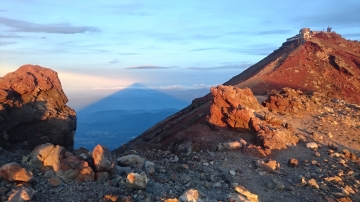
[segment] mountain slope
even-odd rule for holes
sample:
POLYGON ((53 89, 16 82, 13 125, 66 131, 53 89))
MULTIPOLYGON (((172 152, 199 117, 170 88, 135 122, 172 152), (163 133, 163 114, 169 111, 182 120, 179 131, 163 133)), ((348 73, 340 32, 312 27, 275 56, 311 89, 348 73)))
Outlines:
POLYGON ((261 62, 249 68, 258 71, 254 74, 241 82, 241 77, 243 73, 231 79, 227 84, 242 88, 246 87, 250 87, 255 94, 265 94, 273 89, 280 90, 284 87, 289 87, 307 92, 313 92, 318 91, 325 92, 339 98, 347 100, 351 102, 360 103, 360 95, 357 93, 360 89, 360 59, 359 42, 355 42, 346 40, 336 33, 323 33, 321 32, 316 34, 304 44, 298 45, 294 44, 284 45, 275 53, 282 53, 279 55, 270 55, 265 59, 269 60, 268 65, 262 65, 261 62), (257 65, 261 68, 256 69, 257 65))
MULTIPOLYGON (((353 103, 360 103, 360 94, 358 94, 360 83, 360 43, 356 41, 350 41, 343 38, 339 35, 335 33, 325 33, 321 32, 316 34, 309 40, 304 43, 296 41, 284 43, 281 47, 259 62, 238 75, 234 77, 224 84, 242 88, 249 87, 256 95, 262 95, 273 90, 280 90, 285 87, 290 87, 307 93, 320 92, 328 97, 337 98, 353 103)), ((208 122, 207 118, 210 114, 210 107, 214 101, 212 93, 205 96, 194 100, 191 105, 155 125, 134 140, 128 143, 128 147, 135 147, 139 145, 145 145, 149 147, 175 147, 185 140, 196 142, 197 137, 202 138, 201 144, 210 146, 215 138, 223 138, 223 136, 216 135, 222 132, 222 128, 216 128, 208 122), (213 132, 217 130, 221 132, 213 132)), ((228 128, 224 131, 229 137, 238 133, 238 130, 228 130, 228 128)), ((122 151, 121 147, 116 151, 122 151)))

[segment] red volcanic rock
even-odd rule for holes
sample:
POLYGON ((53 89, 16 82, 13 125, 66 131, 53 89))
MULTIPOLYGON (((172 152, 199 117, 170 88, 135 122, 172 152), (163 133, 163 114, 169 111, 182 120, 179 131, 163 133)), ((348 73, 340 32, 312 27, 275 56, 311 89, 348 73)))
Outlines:
POLYGON ((114 168, 115 164, 115 160, 114 160, 110 151, 110 150, 105 147, 101 145, 97 145, 94 149, 92 153, 92 156, 94 160, 94 163, 96 172, 106 171, 110 171, 114 168))
POLYGON ((288 113, 297 113, 300 111, 298 110, 303 110, 305 106, 304 105, 305 103, 309 103, 308 101, 309 99, 305 96, 303 96, 303 92, 299 90, 297 91, 294 90, 289 88, 285 88, 279 93, 275 93, 270 95, 268 99, 264 102, 264 106, 265 106, 271 111, 277 113, 275 112, 288 113))
POLYGON ((271 150, 278 150, 285 149, 289 146, 292 145, 296 145, 299 140, 299 138, 294 135, 291 130, 288 130, 284 128, 279 127, 277 130, 271 130, 269 126, 266 125, 264 126, 265 125, 261 126, 261 129, 256 131, 257 132, 256 136, 257 140, 265 150, 268 154, 269 154, 271 150))
MULTIPOLYGON (((228 127, 236 129, 245 129, 251 132, 255 131, 255 135, 257 142, 264 150, 268 155, 273 150, 279 150, 287 148, 288 145, 296 145, 299 139, 290 132, 287 128, 281 127, 279 123, 273 119, 269 118, 269 115, 265 116, 263 121, 256 117, 254 112, 260 112, 264 110, 260 105, 250 89, 242 89, 231 86, 223 86, 221 85, 215 88, 211 88, 211 92, 213 96, 213 102, 210 108, 210 114, 208 119, 209 123, 216 125, 218 127, 228 127), (277 127, 276 131, 270 128, 277 127)), ((287 90, 292 92, 295 90, 289 89, 287 90)))
POLYGON ((289 114, 296 114, 310 111, 316 109, 317 105, 322 101, 327 101, 329 98, 325 95, 321 93, 315 93, 312 95, 305 95, 302 91, 289 88, 283 88, 280 92, 276 93, 276 92, 269 95, 268 99, 263 102, 264 106, 274 113, 289 114))
POLYGON ((0 78, 0 146, 10 149, 13 148, 32 149, 38 145, 49 142, 54 144, 63 146, 69 150, 73 150, 74 136, 76 128, 76 112, 67 106, 67 98, 62 89, 61 84, 56 72, 50 69, 32 65, 24 65, 14 72, 10 73, 0 78))
POLYGON ((33 174, 25 169, 25 168, 20 167, 20 166, 18 163, 14 162, 3 165, 0 169, 0 176, 4 178, 5 180, 10 181, 14 181, 27 182, 31 180, 33 176, 33 174))
POLYGON ((228 125, 233 128, 240 128, 249 129, 249 123, 252 118, 254 118, 254 115, 249 108, 255 110, 260 108, 260 105, 255 97, 249 88, 242 89, 231 86, 227 86, 219 85, 220 86, 211 88, 211 92, 213 96, 213 102, 210 108, 210 114, 208 119, 209 123, 219 126, 224 127, 228 125))

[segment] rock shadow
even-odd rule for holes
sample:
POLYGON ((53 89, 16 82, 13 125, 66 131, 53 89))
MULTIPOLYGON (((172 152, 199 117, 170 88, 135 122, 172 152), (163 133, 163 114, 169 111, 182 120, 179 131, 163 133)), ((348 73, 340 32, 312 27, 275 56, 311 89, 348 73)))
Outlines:
MULTIPOLYGON (((76 115, 70 115, 65 113, 60 109, 49 108, 46 101, 37 101, 24 104, 21 104, 22 101, 20 95, 15 101, 13 105, 5 104, 0 105, 0 146, 8 150, 23 149, 30 150, 41 144, 48 143, 63 146, 70 151, 73 150, 74 140, 74 136, 76 128, 76 115)), ((68 108, 66 105, 62 108, 68 108)))

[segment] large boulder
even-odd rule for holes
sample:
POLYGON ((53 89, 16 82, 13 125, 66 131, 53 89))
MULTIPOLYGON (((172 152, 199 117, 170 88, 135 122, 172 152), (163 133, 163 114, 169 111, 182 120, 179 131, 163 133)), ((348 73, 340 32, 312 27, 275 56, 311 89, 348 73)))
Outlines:
POLYGON ((68 100, 62 89, 61 84, 56 72, 50 69, 32 65, 24 65, 14 72, 6 74, 4 77, 0 77, 0 146, 6 149, 18 148, 27 149, 32 149, 38 145, 49 142, 56 145, 60 145, 69 150, 73 150, 74 140, 74 136, 76 128, 76 115, 75 111, 66 105, 68 100))
POLYGON ((97 145, 94 149, 92 153, 92 155, 94 162, 96 172, 106 171, 110 171, 114 169, 115 163, 115 161, 109 149, 104 146, 100 145, 97 145))
POLYGON ((18 190, 14 190, 10 195, 7 201, 10 202, 22 202, 31 201, 32 197, 35 195, 36 191, 31 188, 27 188, 23 187, 22 188, 18 190))
POLYGON ((209 123, 213 124, 217 126, 224 127, 229 126, 233 128, 245 129, 249 129, 250 124, 250 120, 255 118, 253 111, 260 109, 261 105, 253 94, 251 90, 247 88, 243 89, 238 88, 231 86, 227 86, 219 85, 219 86, 211 88, 211 92, 214 97, 212 104, 210 108, 210 115, 208 119, 209 123))
POLYGON ((57 145, 53 147, 53 148, 49 154, 44 161, 44 166, 51 166, 55 172, 59 171, 61 167, 63 156, 64 152, 65 154, 65 149, 62 147, 58 145, 57 145))
POLYGON ((127 175, 126 184, 128 188, 129 188, 141 190, 145 189, 148 181, 147 177, 145 173, 137 174, 139 173, 130 173, 127 175))
POLYGON ((32 172, 28 171, 24 168, 21 167, 18 163, 14 162, 3 165, 0 169, 0 176, 6 180, 11 182, 16 181, 23 182, 27 182, 31 180, 33 176, 32 172))

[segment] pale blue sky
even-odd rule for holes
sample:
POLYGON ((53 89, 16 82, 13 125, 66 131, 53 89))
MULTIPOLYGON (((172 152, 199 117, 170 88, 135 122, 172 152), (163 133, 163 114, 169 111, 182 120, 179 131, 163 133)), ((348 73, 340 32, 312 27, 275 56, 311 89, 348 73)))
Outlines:
POLYGON ((140 1, 109 1, 91 0, 85 1, 63 0, 59 1, 31 0, 0 0, 0 77, 9 71, 13 71, 23 64, 36 64, 51 68, 58 72, 65 90, 120 87, 136 83, 140 83, 153 87, 164 86, 208 86, 223 83, 269 54, 280 46, 286 39, 298 33, 300 28, 309 27, 314 30, 321 30, 329 26, 346 38, 360 41, 360 0, 336 1, 321 0, 305 1, 282 0, 244 1, 187 0, 175 1, 164 0, 140 1))

